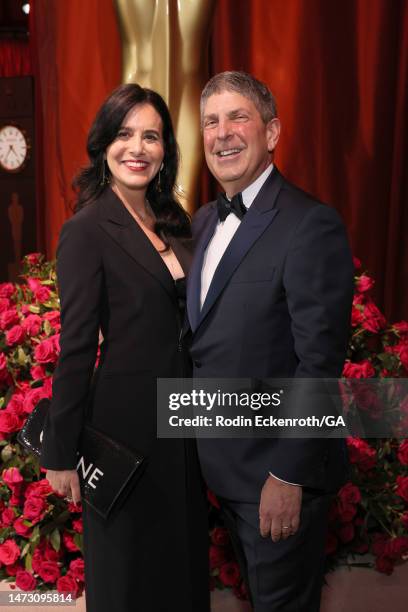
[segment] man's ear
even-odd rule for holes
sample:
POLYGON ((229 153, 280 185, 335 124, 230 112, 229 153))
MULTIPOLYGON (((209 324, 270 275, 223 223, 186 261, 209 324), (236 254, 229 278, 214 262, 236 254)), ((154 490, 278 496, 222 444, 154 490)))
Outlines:
POLYGON ((268 122, 266 127, 267 131, 267 138, 268 148, 269 154, 273 152, 278 142, 280 134, 281 126, 280 120, 278 118, 274 118, 268 122))

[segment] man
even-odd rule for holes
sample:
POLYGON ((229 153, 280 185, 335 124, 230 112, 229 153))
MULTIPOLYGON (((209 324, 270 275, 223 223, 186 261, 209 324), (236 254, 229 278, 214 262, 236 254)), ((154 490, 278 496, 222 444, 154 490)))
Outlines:
MULTIPOLYGON (((198 210, 193 222, 196 250, 188 285, 188 316, 192 333, 191 350, 195 377, 314 378, 340 377, 346 352, 353 287, 353 266, 345 230, 337 213, 287 182, 273 164, 273 154, 281 132, 274 99, 266 86, 248 74, 237 72, 225 72, 215 76, 207 84, 201 97, 201 116, 206 162, 226 194, 198 210)), ((329 493, 335 491, 344 480, 346 463, 343 442, 339 440, 307 439, 200 439, 198 445, 203 472, 209 487, 218 497, 228 517, 233 539, 237 539, 243 550, 252 601, 256 612, 314 612, 319 611, 329 493)))

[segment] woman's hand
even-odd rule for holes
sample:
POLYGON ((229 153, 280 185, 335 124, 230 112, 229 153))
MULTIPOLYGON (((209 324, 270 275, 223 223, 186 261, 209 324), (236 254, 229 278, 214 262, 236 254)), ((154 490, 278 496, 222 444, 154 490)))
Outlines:
POLYGON ((79 479, 77 472, 74 468, 73 470, 47 470, 46 476, 53 490, 77 504, 81 501, 81 497, 79 479))

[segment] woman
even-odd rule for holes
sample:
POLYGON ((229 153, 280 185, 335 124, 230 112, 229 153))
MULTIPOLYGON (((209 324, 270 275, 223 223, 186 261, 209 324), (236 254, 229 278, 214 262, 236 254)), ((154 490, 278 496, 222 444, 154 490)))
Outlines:
POLYGON ((76 463, 78 440, 85 417, 112 438, 146 457, 145 469, 118 511, 105 521, 87 505, 83 505, 87 612, 135 611, 152 612, 207 612, 209 608, 206 504, 194 443, 189 440, 156 439, 156 378, 185 376, 186 357, 180 341, 182 318, 181 305, 183 279, 189 264, 189 253, 184 244, 190 236, 189 219, 173 195, 177 172, 178 152, 169 112, 163 100, 157 93, 133 84, 118 87, 99 110, 88 137, 89 166, 80 173, 75 182, 78 192, 76 215, 63 225, 57 255, 57 270, 60 294, 62 326, 60 358, 53 382, 53 398, 44 433, 41 463, 53 488, 77 502, 80 497, 76 463), (93 377, 100 329, 103 337, 99 366, 93 377))

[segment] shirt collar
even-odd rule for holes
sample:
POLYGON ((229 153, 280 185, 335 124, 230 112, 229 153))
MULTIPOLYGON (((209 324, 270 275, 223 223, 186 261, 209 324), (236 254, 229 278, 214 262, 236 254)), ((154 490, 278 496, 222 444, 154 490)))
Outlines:
MULTIPOLYGON (((264 171, 255 181, 242 191, 242 200, 244 204, 247 209, 249 208, 259 192, 262 186, 268 177, 271 173, 273 169, 273 163, 271 163, 264 171)), ((232 200, 226 194, 226 198, 230 201, 232 200)))
POLYGON ((245 206, 248 209, 258 194, 261 188, 271 173, 273 169, 273 163, 271 163, 264 171, 255 181, 242 191, 242 199, 245 206))

